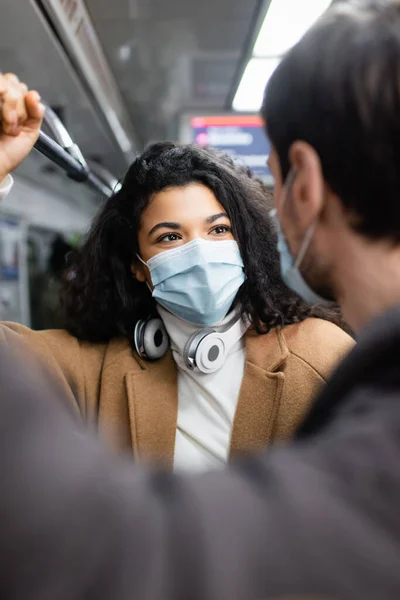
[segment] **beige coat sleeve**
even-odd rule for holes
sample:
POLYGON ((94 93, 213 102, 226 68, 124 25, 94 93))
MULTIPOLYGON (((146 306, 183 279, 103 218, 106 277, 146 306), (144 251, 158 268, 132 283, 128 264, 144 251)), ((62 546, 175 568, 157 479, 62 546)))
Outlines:
POLYGON ((45 365, 62 389, 64 394, 70 401, 72 406, 79 411, 85 420, 89 420, 93 415, 88 415, 89 407, 94 405, 93 400, 90 404, 87 399, 97 397, 99 393, 101 374, 101 366, 103 361, 105 346, 100 344, 81 343, 74 337, 62 330, 46 331, 35 331, 15 323, 0 323, 0 344, 6 344, 14 348, 27 348, 45 365))

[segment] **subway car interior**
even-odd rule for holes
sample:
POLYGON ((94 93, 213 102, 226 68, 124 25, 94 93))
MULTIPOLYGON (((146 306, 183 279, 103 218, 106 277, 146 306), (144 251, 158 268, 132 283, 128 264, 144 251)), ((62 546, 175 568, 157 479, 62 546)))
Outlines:
POLYGON ((400 373, 398 358, 400 351, 400 0, 0 0, 0 600, 400 600, 400 373))
POLYGON ((266 164, 270 150, 259 112, 266 81, 284 54, 332 2, 324 0, 202 0, 5 0, 1 0, 0 39, 0 73, 14 73, 31 89, 38 90, 46 107, 45 119, 35 148, 14 174, 14 188, 0 204, 0 319, 22 323, 35 329, 62 328, 58 307, 58 284, 69 252, 80 244, 98 208, 116 191, 128 167, 137 154, 153 142, 169 140, 220 148, 247 167, 271 189, 274 182, 266 164))

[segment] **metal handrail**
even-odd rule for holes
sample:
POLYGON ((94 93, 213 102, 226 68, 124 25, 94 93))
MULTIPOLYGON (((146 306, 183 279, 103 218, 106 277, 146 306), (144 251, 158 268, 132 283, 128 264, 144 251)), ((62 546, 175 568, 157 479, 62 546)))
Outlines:
POLYGON ((35 145, 35 149, 60 167, 65 171, 70 178, 79 183, 89 183, 95 189, 103 194, 104 196, 109 197, 113 194, 113 190, 109 186, 105 184, 93 173, 85 166, 80 163, 77 159, 73 157, 56 142, 42 131, 40 131, 38 140, 35 145))
POLYGON ((38 140, 35 145, 36 150, 63 169, 71 179, 77 182, 84 183, 88 183, 93 188, 109 198, 114 193, 117 181, 106 169, 95 166, 91 170, 85 160, 79 148, 73 141, 64 125, 57 115, 50 107, 46 106, 44 122, 48 129, 55 139, 53 139, 42 131, 40 131, 38 140))
POLYGON ((46 105, 44 120, 44 123, 57 143, 72 156, 82 164, 87 166, 84 158, 78 146, 73 141, 68 131, 62 121, 50 106, 46 105))

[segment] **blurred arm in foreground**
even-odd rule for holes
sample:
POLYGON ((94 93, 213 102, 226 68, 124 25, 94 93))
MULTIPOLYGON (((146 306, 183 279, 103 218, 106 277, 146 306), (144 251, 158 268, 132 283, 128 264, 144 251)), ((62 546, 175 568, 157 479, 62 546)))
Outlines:
MULTIPOLYGON (((53 398, 60 393, 41 368, 32 364, 22 350, 3 346, 0 355, 0 475, 2 486, 0 497, 0 598, 18 599, 97 600, 188 600, 192 599, 229 600, 290 597, 299 595, 370 600, 397 598, 400 587, 398 560, 400 555, 398 506, 400 498, 399 452, 400 408, 389 386, 376 403, 376 391, 368 385, 348 400, 357 407, 357 394, 371 398, 371 410, 361 418, 347 409, 324 434, 261 458, 255 458, 226 471, 192 478, 146 472, 108 455, 53 398)), ((332 382, 332 391, 349 379, 349 365, 357 371, 363 364, 366 380, 374 369, 390 368, 390 352, 395 366, 397 353, 391 347, 400 341, 400 328, 391 320, 379 325, 373 333, 385 340, 369 365, 364 362, 370 342, 361 342, 332 382)))

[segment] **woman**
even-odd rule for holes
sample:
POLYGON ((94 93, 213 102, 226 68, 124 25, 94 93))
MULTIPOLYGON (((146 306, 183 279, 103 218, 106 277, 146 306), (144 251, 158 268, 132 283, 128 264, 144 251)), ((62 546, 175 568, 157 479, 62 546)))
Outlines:
POLYGON ((63 297, 68 332, 32 332, 16 325, 8 326, 24 337, 52 368, 64 385, 70 388, 71 398, 88 421, 99 423, 119 449, 133 448, 135 457, 162 460, 178 468, 202 469, 224 464, 233 453, 257 448, 290 435, 305 413, 318 388, 351 345, 350 338, 334 324, 318 319, 308 319, 313 312, 286 289, 280 278, 274 231, 268 218, 261 186, 230 160, 209 149, 163 143, 153 145, 134 161, 119 192, 103 206, 81 250, 72 258, 64 285, 63 297), (223 333, 220 338, 205 336, 211 329, 223 333))
POLYGON ((311 316, 325 316, 308 308, 285 287, 281 279, 274 232, 267 214, 264 188, 228 158, 209 149, 166 143, 154 144, 133 162, 120 191, 103 206, 81 250, 71 260, 64 283, 63 296, 67 331, 34 332, 15 323, 1 326, 3 341, 24 340, 49 367, 85 420, 97 424, 117 450, 133 452, 135 459, 160 461, 174 468, 204 469, 225 464, 234 454, 260 448, 292 434, 321 385, 352 345, 351 338, 333 323, 311 316))

